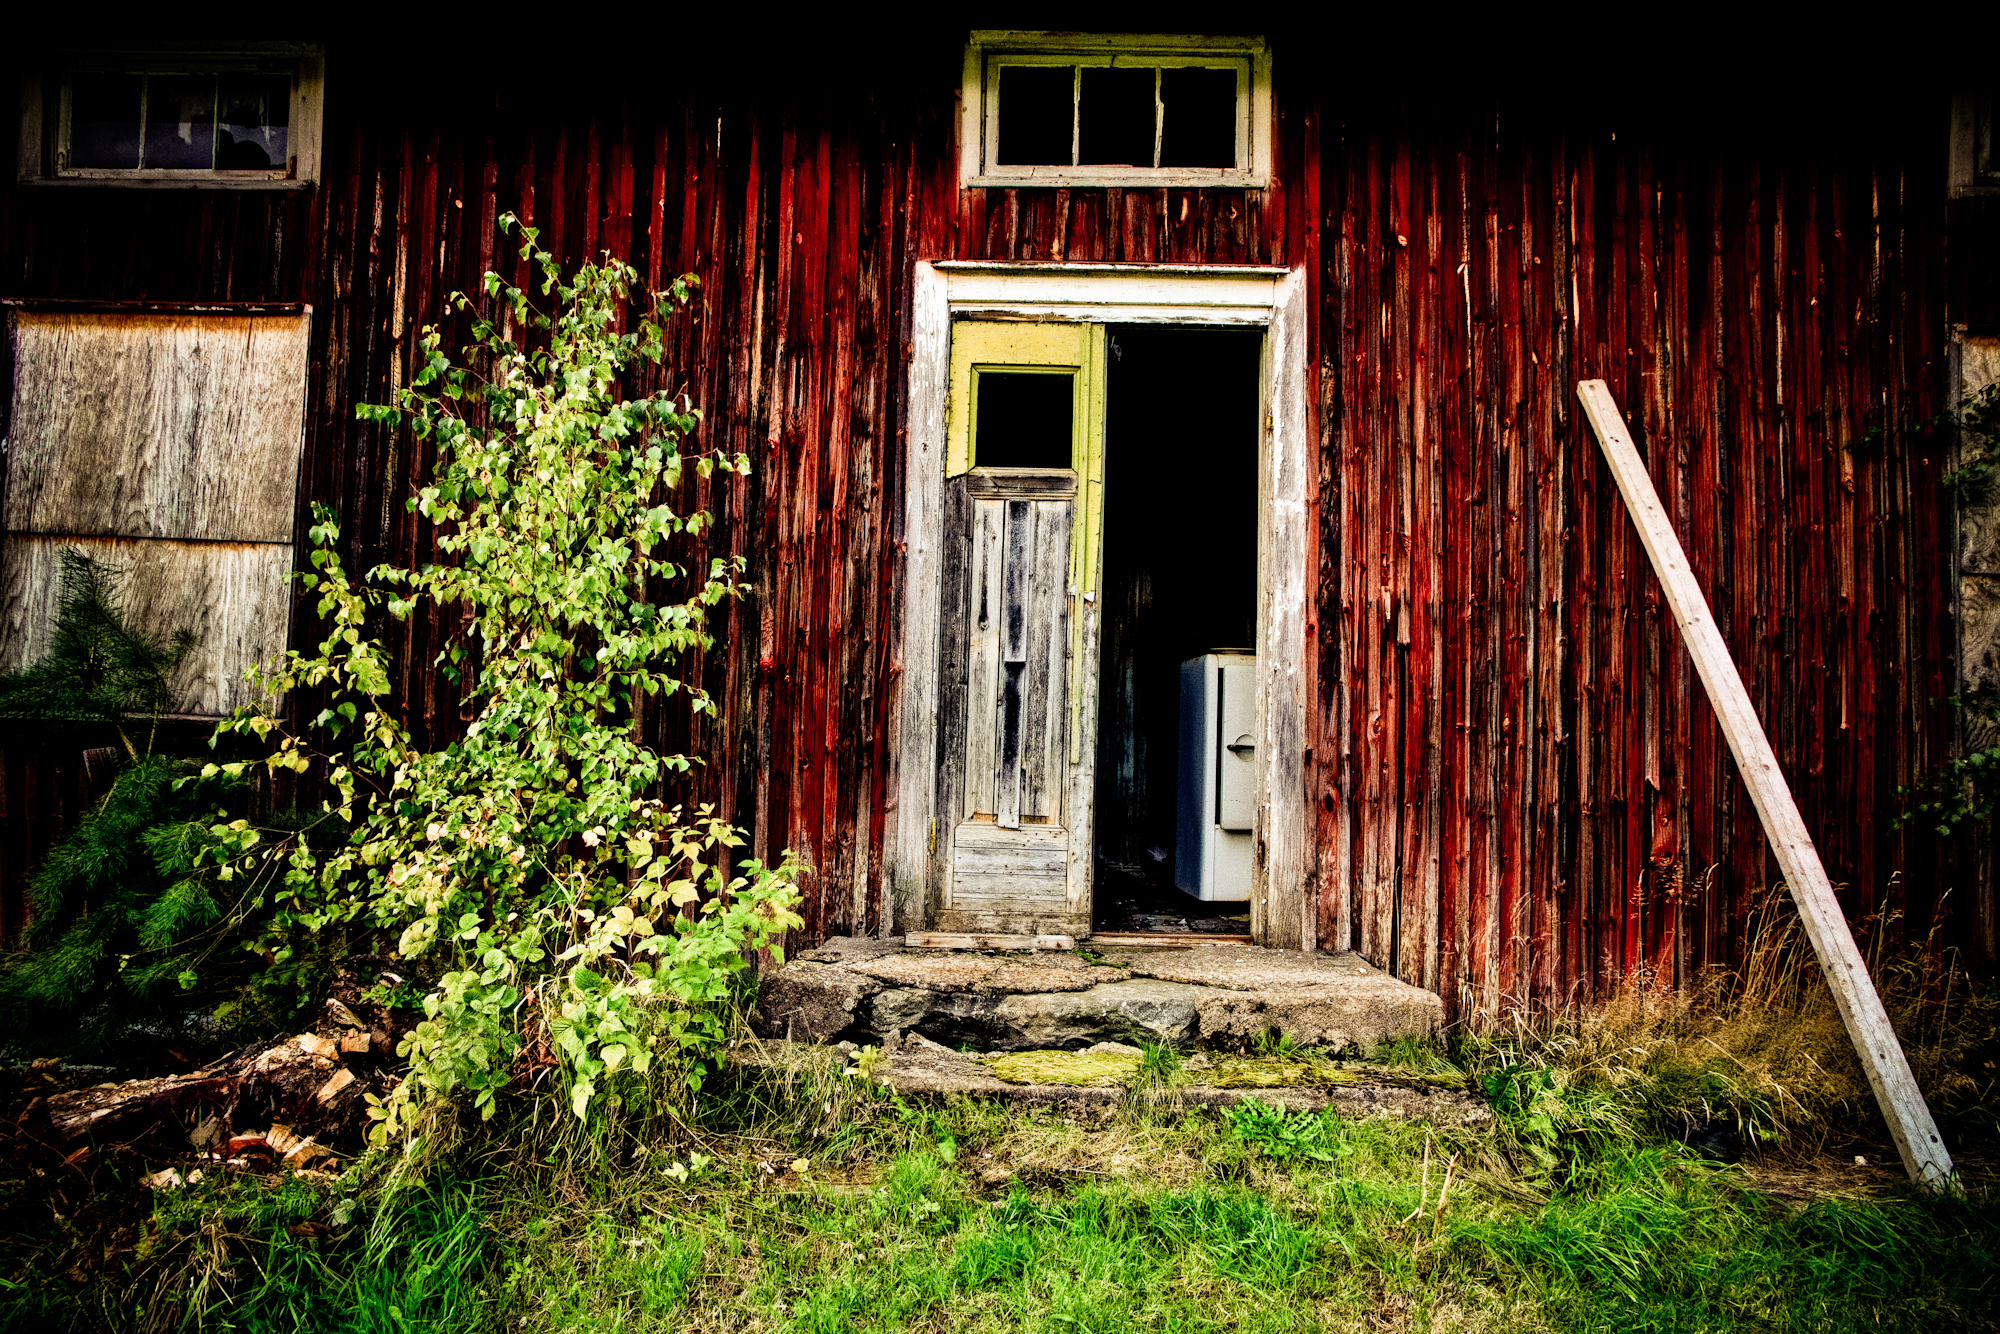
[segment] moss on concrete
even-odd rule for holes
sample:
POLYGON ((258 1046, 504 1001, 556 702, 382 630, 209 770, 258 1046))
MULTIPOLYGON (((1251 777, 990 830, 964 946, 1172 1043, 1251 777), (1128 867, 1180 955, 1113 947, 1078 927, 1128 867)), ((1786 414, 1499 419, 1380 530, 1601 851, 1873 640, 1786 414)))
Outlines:
POLYGON ((986 1060, 996 1077, 1009 1083, 1029 1085, 1061 1085, 1077 1087, 1118 1087, 1128 1085, 1136 1074, 1141 1058, 1138 1054, 1115 1052, 1072 1052, 1054 1049, 1009 1053, 986 1060))
POLYGON ((1332 1067, 1323 1062, 1315 1062, 1282 1055, 1251 1055, 1209 1053, 1207 1068, 1195 1074, 1198 1082, 1217 1088, 1260 1088, 1293 1087, 1326 1083, 1332 1067))

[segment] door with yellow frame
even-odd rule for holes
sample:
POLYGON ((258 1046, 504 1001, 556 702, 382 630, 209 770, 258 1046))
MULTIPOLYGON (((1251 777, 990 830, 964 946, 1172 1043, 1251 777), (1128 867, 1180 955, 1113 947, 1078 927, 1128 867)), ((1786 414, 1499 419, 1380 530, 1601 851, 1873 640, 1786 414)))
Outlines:
POLYGON ((1090 925, 1092 856, 1091 805, 1097 700, 1098 578, 1101 550, 1106 335, 1103 325, 962 320, 953 324, 946 469, 944 577, 940 651, 938 929, 949 932, 1086 935, 1090 925))

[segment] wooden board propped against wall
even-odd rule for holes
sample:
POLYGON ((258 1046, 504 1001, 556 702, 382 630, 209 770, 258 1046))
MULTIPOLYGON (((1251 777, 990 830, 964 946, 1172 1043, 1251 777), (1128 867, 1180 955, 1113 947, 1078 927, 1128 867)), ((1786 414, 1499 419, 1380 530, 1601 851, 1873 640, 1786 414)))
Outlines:
POLYGON ((1827 978, 1830 989, 1911 1180, 1936 1188, 1953 1182, 1953 1165, 1877 992, 1744 684, 1607 384, 1601 380, 1580 381, 1577 393, 1653 566, 1827 978))
POLYGON ((125 614, 139 629, 160 639, 187 628, 201 643, 176 683, 183 712, 218 716, 250 701, 243 671, 280 655, 287 646, 295 512, 310 331, 310 307, 242 314, 211 307, 183 312, 39 309, 27 304, 7 311, 13 370, 3 548, 0 554, 0 669, 16 669, 38 659, 46 647, 54 616, 59 551, 73 546, 118 571, 125 614))

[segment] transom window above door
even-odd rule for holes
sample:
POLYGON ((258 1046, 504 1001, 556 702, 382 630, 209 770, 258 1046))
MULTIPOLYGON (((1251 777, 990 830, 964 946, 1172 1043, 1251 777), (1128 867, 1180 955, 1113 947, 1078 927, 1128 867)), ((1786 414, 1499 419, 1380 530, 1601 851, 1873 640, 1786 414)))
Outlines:
POLYGON ((1270 101, 1268 52, 1262 38, 978 32, 966 50, 961 182, 968 186, 1262 186, 1268 177, 1270 101))

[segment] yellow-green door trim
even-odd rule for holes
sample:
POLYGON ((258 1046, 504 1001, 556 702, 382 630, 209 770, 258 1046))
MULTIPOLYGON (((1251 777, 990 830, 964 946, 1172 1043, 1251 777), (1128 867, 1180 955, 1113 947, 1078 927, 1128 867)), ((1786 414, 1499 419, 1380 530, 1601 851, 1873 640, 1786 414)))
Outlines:
POLYGON ((1078 475, 1077 520, 1072 526, 1068 583, 1071 602, 1069 620, 1069 760, 1072 765, 1082 761, 1083 683, 1078 677, 1084 660, 1082 604, 1094 604, 1098 598, 1104 474, 1107 332, 1103 323, 1047 322, 965 319, 951 323, 950 376, 946 413, 946 478, 958 476, 977 466, 975 429, 981 375, 985 372, 1068 373, 1073 379, 1071 467, 1078 475))

